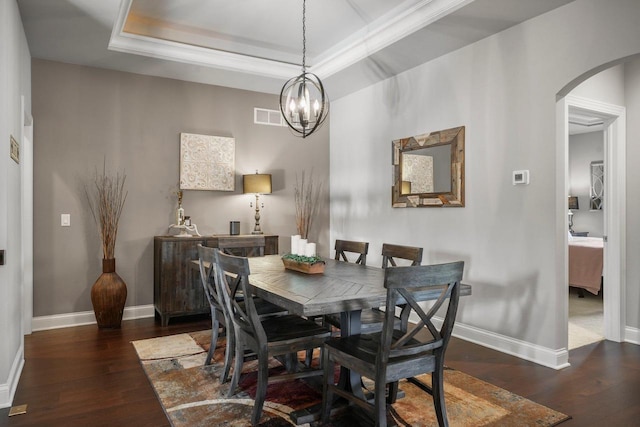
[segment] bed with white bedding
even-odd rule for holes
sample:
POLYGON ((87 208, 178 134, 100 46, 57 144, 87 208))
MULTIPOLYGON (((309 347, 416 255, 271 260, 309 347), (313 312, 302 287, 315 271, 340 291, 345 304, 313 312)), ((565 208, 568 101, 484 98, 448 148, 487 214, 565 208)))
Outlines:
POLYGON ((584 289, 596 295, 600 292, 601 288, 603 268, 603 239, 599 237, 583 237, 569 236, 569 286, 580 288, 584 289))

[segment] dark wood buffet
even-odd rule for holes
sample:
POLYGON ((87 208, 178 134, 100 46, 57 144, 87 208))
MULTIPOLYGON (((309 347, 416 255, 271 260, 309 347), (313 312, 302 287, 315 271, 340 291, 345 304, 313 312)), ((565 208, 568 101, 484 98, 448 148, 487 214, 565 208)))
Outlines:
MULTIPOLYGON (((215 235, 213 236, 192 236, 188 237, 168 236, 154 236, 154 304, 155 310, 161 321, 162 326, 166 326, 171 318, 196 314, 209 313, 210 309, 201 284, 198 272, 190 266, 191 260, 198 258, 197 245, 201 244, 211 247, 217 247, 219 237, 240 237, 215 235)), ((278 254, 278 235, 265 235, 265 255, 278 254)))

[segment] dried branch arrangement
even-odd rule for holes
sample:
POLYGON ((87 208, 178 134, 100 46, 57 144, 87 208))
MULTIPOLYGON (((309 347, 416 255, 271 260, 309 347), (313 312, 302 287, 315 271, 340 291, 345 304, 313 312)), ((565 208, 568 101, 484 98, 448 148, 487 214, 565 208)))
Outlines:
POLYGON ((115 175, 106 173, 106 164, 104 164, 102 174, 99 174, 96 168, 93 185, 89 186, 85 185, 85 192, 94 219, 98 227, 103 249, 103 259, 113 259, 115 256, 115 246, 117 235, 119 221, 128 192, 123 191, 126 179, 126 175, 117 171, 115 175))
POLYGON ((294 196, 296 211, 296 222, 298 234, 304 239, 307 239, 314 219, 318 212, 320 200, 320 196, 322 189, 322 183, 317 183, 311 173, 307 180, 304 170, 299 180, 296 173, 296 183, 294 191, 294 196))

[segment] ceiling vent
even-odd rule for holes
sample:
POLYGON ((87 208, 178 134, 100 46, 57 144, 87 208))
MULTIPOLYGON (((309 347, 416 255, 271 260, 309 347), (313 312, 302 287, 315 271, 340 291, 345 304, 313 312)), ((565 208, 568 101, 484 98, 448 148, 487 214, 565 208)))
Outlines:
POLYGON ((286 126, 280 111, 261 108, 254 108, 254 124, 277 126, 286 126))

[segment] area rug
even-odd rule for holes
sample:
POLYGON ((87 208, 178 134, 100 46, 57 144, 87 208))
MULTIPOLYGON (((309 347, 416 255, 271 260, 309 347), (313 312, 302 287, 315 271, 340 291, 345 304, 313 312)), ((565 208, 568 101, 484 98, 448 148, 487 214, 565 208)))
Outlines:
MULTIPOLYGON (((230 383, 220 384, 219 380, 224 354, 224 339, 219 340, 214 356, 214 364, 204 366, 210 340, 210 330, 137 341, 133 343, 145 371, 172 426, 249 426, 257 379, 255 361, 245 363, 238 391, 232 398, 225 398, 230 383)), ((507 391, 455 370, 447 369, 445 373, 445 396, 450 426, 519 426, 554 426, 570 418, 565 415, 507 391)), ((292 425, 289 415, 292 411, 306 408, 321 403, 321 391, 301 379, 296 381, 269 384, 260 426, 268 427, 292 425)), ((437 426, 432 397, 411 383, 403 382, 399 385, 405 396, 397 401, 389 411, 389 425, 412 426, 437 426)), ((358 425, 347 411, 332 422, 332 426, 338 427, 358 425)), ((285 371, 275 359, 270 366, 270 376, 285 371)), ((419 379, 430 385, 430 377, 426 374, 419 379)))

